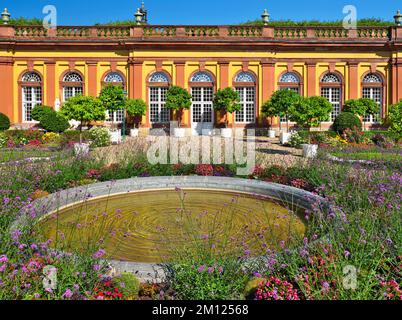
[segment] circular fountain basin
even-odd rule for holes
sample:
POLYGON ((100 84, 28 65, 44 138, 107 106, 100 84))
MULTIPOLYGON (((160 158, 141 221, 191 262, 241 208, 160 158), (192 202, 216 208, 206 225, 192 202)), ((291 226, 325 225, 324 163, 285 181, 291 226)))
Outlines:
MULTIPOLYGON (((62 191, 34 202, 32 207, 26 210, 35 210, 39 215, 40 228, 45 236, 54 240, 68 242, 69 247, 75 250, 85 247, 92 241, 102 241, 108 257, 117 272, 126 271, 136 272, 143 280, 158 271, 157 263, 169 261, 173 250, 179 250, 189 242, 189 228, 191 228, 191 237, 196 236, 198 241, 207 241, 211 239, 219 245, 222 235, 235 239, 242 239, 253 249, 255 235, 262 233, 267 225, 271 226, 269 246, 276 246, 282 241, 288 241, 290 237, 302 237, 307 229, 303 216, 304 210, 312 210, 313 206, 326 204, 323 199, 305 191, 286 186, 254 180, 218 177, 184 176, 186 177, 162 177, 136 178, 96 184, 62 191), (250 238, 244 238, 247 233, 250 238)), ((233 241, 233 246, 225 244, 225 250, 236 250, 239 244, 233 241)))

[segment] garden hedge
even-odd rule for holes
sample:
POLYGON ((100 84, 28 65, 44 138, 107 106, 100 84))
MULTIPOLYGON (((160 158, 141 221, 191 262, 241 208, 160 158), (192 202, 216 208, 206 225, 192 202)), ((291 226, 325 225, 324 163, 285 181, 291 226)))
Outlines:
POLYGON ((338 134, 343 134, 347 129, 351 129, 358 128, 361 132, 362 128, 362 123, 360 119, 355 115, 353 113, 347 112, 342 112, 335 120, 335 121, 333 125, 333 129, 334 131, 340 133, 338 134))
POLYGON ((51 112, 49 113, 44 113, 41 117, 41 119, 40 124, 42 128, 49 132, 61 133, 67 130, 70 126, 68 120, 59 114, 55 112, 51 112))
POLYGON ((0 131, 7 130, 10 128, 10 121, 9 119, 5 114, 1 113, 0 114, 0 131))

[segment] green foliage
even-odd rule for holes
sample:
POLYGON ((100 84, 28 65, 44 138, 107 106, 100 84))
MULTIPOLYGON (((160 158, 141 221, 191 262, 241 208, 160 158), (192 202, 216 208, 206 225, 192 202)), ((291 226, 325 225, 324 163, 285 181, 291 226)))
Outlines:
POLYGON ((55 113, 55 110, 51 107, 42 105, 38 105, 34 107, 31 112, 31 116, 33 120, 38 121, 40 122, 42 118, 45 114, 54 113, 55 113))
POLYGON ((191 107, 192 101, 192 97, 188 91, 178 86, 171 86, 167 92, 166 97, 166 108, 173 110, 177 110, 188 109, 191 107))
POLYGON ((104 87, 101 92, 99 96, 99 99, 102 103, 105 109, 112 112, 117 112, 115 111, 125 109, 126 103, 126 97, 123 88, 120 86, 109 85, 105 87, 104 87))
POLYGON ((113 283, 120 288, 121 288, 121 293, 126 297, 130 299, 137 298, 140 288, 140 282, 135 275, 125 272, 127 273, 122 273, 118 276, 113 279, 113 283))
POLYGON ((14 18, 10 19, 10 21, 9 25, 16 26, 27 26, 31 25, 36 26, 42 26, 43 22, 44 21, 40 18, 28 18, 21 17, 17 18, 14 18))
POLYGON ((136 21, 134 20, 118 20, 116 21, 112 21, 105 23, 96 23, 95 26, 132 26, 136 25, 136 21))
POLYGON ((179 127, 180 127, 182 115, 181 112, 184 109, 188 109, 191 107, 192 103, 192 97, 190 93, 186 90, 185 89, 178 86, 173 86, 168 89, 168 90, 166 94, 166 105, 165 103, 166 108, 172 110, 176 110, 178 113, 178 123, 179 127))
POLYGON ((2 148, 6 146, 8 139, 7 135, 4 132, 0 131, 0 148, 2 148))
POLYGON ((354 114, 349 112, 342 112, 335 120, 333 126, 334 131, 339 132, 337 133, 342 134, 348 129, 352 130, 356 127, 357 129, 361 131, 362 129, 362 123, 360 119, 354 114))
MULTIPOLYGON (((308 20, 301 21, 283 20, 274 20, 270 21, 268 25, 272 27, 294 27, 298 26, 302 27, 313 26, 334 26, 343 27, 343 20, 330 21, 308 20)), ((393 26, 395 22, 388 21, 378 18, 364 18, 357 21, 357 26, 393 26)), ((254 25, 261 26, 265 23, 260 19, 253 21, 249 21, 241 24, 245 25, 254 25)))
POLYGON ((89 129, 89 133, 88 138, 92 141, 91 146, 91 148, 105 147, 110 145, 110 134, 108 129, 100 127, 95 127, 90 130, 89 129))
POLYGON ((267 117, 286 117, 286 119, 289 119, 289 115, 293 112, 295 104, 299 101, 300 95, 295 92, 291 90, 277 90, 268 101, 263 104, 262 109, 263 114, 267 117))
POLYGON ((4 130, 8 130, 10 127, 10 122, 9 117, 2 113, 0 113, 0 131, 4 130))
POLYGON ((400 137, 402 134, 402 100, 398 103, 390 106, 389 108, 388 115, 386 120, 386 124, 389 126, 389 130, 394 133, 398 134, 400 137))
POLYGON ((344 110, 342 111, 347 112, 349 112, 359 116, 363 116, 370 115, 378 113, 379 108, 376 102, 371 99, 365 98, 360 98, 362 99, 349 100, 345 102, 344 110))
POLYGON ((332 107, 331 103, 327 99, 323 97, 316 97, 301 98, 294 104, 292 109, 290 112, 290 120, 294 121, 300 126, 304 128, 308 128, 315 127, 319 126, 321 122, 329 120, 332 107))
POLYGON ((98 121, 105 120, 106 114, 106 110, 104 105, 99 99, 89 96, 78 95, 71 98, 65 102, 61 109, 61 114, 69 120, 73 120, 80 121, 81 125, 85 122, 98 121))
POLYGON ((60 114, 54 111, 50 112, 48 112, 42 113, 40 122, 40 126, 47 131, 50 132, 60 133, 66 131, 70 126, 68 120, 60 114))
POLYGON ((226 88, 224 89, 220 89, 216 92, 213 103, 214 105, 214 109, 217 110, 221 110, 225 111, 229 113, 233 113, 241 110, 240 99, 239 95, 234 89, 230 88, 226 88))
MULTIPOLYGON (((128 114, 133 117, 135 122, 138 122, 138 117, 146 115, 146 111, 147 107, 146 102, 141 99, 129 99, 126 104, 126 109, 128 114)), ((134 123, 137 124, 139 123, 134 123)))

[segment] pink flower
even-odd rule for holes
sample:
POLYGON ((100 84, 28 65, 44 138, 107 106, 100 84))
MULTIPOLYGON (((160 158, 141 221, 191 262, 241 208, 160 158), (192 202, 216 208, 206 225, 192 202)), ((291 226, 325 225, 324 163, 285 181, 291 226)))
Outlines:
POLYGON ((198 272, 200 273, 205 272, 203 271, 207 268, 205 267, 207 266, 203 265, 198 268, 198 272))

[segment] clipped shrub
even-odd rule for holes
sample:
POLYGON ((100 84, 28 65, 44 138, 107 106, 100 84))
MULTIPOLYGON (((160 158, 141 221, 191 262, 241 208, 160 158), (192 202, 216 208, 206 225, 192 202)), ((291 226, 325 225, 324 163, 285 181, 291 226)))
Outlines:
POLYGON ((133 300, 137 298, 140 290, 140 281, 133 274, 129 273, 121 273, 121 274, 113 279, 114 285, 120 288, 120 292, 123 294, 124 298, 129 300, 133 300))
POLYGON ((48 113, 46 112, 42 114, 40 124, 42 128, 49 132, 61 133, 67 130, 70 126, 68 120, 61 115, 55 112, 48 113))
POLYGON ((343 134, 347 128, 351 130, 355 128, 355 126, 358 130, 362 131, 362 123, 360 119, 355 115, 353 113, 347 112, 342 112, 335 120, 333 127, 334 131, 338 132, 339 134, 343 134))
POLYGON ((0 131, 7 130, 10 128, 10 121, 9 119, 5 114, 1 113, 0 114, 0 131))
POLYGON ((40 122, 43 116, 52 113, 56 113, 56 111, 52 108, 48 106, 37 105, 32 109, 31 116, 33 120, 40 122))
POLYGON ((92 141, 91 146, 92 148, 105 147, 110 145, 110 134, 108 129, 100 127, 95 127, 90 130, 89 131, 89 136, 88 134, 89 140, 91 140, 92 141))

